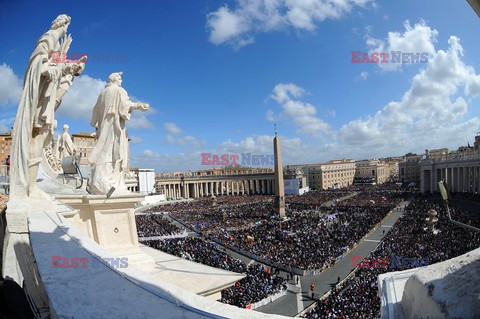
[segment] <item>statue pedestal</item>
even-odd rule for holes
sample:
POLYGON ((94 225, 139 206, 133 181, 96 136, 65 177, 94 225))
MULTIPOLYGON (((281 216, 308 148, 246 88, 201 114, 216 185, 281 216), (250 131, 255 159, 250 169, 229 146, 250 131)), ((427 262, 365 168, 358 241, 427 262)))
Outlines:
POLYGON ((138 266, 142 269, 153 267, 154 263, 153 258, 142 252, 139 248, 137 232, 134 213, 134 208, 136 204, 144 200, 145 195, 133 194, 115 195, 109 198, 104 195, 64 195, 54 198, 74 209, 74 211, 62 214, 65 219, 100 245, 108 250, 115 255, 128 258, 128 263, 138 266))

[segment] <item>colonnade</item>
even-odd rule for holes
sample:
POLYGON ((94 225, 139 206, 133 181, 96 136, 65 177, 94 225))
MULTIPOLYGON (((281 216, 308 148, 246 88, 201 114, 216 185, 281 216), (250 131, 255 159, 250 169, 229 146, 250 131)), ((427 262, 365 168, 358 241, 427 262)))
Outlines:
MULTIPOLYGON (((273 178, 266 178, 262 179, 253 179, 231 180, 211 180, 207 181, 197 180, 187 180, 157 181, 157 189, 162 187, 167 199, 172 198, 176 199, 181 197, 186 198, 196 198, 208 196, 231 195, 270 194, 274 194, 275 189, 274 186, 275 182, 273 178)), ((160 194, 162 191, 160 188, 160 194)))
POLYGON ((421 182, 420 184, 422 193, 432 193, 438 191, 438 182, 445 181, 449 190, 455 192, 480 193, 480 163, 477 159, 477 161, 454 162, 448 163, 424 165, 421 166, 420 174, 421 182))

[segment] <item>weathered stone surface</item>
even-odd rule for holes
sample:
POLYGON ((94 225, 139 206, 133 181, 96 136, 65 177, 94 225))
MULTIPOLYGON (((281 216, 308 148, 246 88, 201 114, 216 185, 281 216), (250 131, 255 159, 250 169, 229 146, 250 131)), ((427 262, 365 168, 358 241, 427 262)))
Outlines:
POLYGON ((458 257, 420 269, 413 274, 406 282, 402 299, 401 304, 406 318, 480 318, 480 248, 458 257))

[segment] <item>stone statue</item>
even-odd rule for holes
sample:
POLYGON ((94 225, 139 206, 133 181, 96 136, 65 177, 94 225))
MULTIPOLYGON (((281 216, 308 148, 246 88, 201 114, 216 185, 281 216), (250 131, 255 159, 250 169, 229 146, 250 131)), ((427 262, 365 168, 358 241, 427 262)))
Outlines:
POLYGON ((110 74, 108 79, 108 83, 101 93, 94 107, 91 121, 91 125, 96 128, 96 134, 97 142, 88 159, 92 167, 91 179, 89 183, 90 191, 95 194, 112 194, 112 190, 117 194, 127 192, 124 173, 127 169, 128 165, 128 142, 127 131, 125 125, 127 120, 129 120, 133 110, 139 110, 144 111, 148 110, 149 105, 144 103, 136 103, 131 101, 126 91, 121 87, 122 81, 122 72, 110 74))
MULTIPOLYGON (((52 169, 54 171, 58 173, 62 172, 61 171, 61 164, 59 160, 58 154, 57 148, 58 150, 57 144, 58 146, 58 139, 56 142, 53 138, 50 143, 48 143, 46 147, 44 149, 45 156, 49 165, 52 169)), ((55 120, 54 122, 53 131, 55 131, 57 126, 57 121, 55 120)))
POLYGON ((52 55, 59 52, 63 56, 67 53, 72 40, 71 35, 66 35, 71 19, 68 15, 61 14, 53 21, 51 27, 37 42, 29 62, 24 78, 24 87, 14 125, 12 156, 11 189, 11 198, 16 197, 23 198, 27 197, 36 198, 50 198, 47 194, 37 188, 36 181, 39 167, 43 154, 44 149, 50 142, 53 136, 54 116, 56 110, 59 106, 62 98, 72 84, 73 78, 81 73, 85 66, 86 59, 82 57, 81 61, 69 65, 65 62, 57 63, 52 59, 52 55))
POLYGON ((59 155, 60 153, 59 158, 60 162, 66 157, 75 155, 76 153, 76 147, 73 142, 69 133, 68 132, 69 127, 66 123, 63 127, 63 132, 60 138, 59 145, 58 143, 59 155))

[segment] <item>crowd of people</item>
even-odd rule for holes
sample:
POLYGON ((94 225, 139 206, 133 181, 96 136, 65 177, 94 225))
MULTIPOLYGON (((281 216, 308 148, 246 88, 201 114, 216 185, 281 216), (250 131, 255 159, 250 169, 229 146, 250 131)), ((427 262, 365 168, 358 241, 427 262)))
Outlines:
POLYGON ((191 203, 183 203, 179 205, 172 205, 168 207, 161 208, 167 210, 172 217, 183 222, 190 228, 205 235, 211 234, 212 235, 221 233, 226 229, 242 229, 250 226, 259 221, 269 219, 274 213, 273 200, 266 199, 242 204, 241 203, 227 204, 218 201, 214 206, 214 200, 207 200, 199 201, 199 205, 195 205, 195 202, 191 203))
POLYGON ((274 274, 272 274, 271 270, 261 265, 252 265, 247 268, 246 277, 237 282, 236 284, 222 291, 221 296, 222 294, 221 302, 234 305, 243 308, 247 307, 249 305, 264 299, 270 295, 274 295, 287 289, 285 279, 274 274))
POLYGON ((339 191, 319 191, 301 195, 287 196, 287 220, 281 220, 276 214, 272 196, 224 196, 162 206, 160 209, 202 235, 244 250, 255 255, 285 266, 309 270, 316 270, 331 266, 335 261, 364 236, 379 222, 385 217, 389 210, 395 206, 405 194, 397 189, 385 188, 368 188, 341 202, 336 206, 323 207, 322 204, 354 193, 339 191))
POLYGON ((408 193, 403 190, 398 188, 395 184, 389 184, 390 187, 386 187, 382 189, 379 189, 372 186, 364 186, 365 188, 363 191, 359 192, 354 196, 338 202, 338 207, 350 207, 354 206, 359 207, 391 207, 399 203, 402 199, 406 197, 408 193))
POLYGON ((236 258, 230 256, 219 248, 218 244, 209 242, 197 237, 182 238, 162 240, 153 240, 145 242, 148 246, 165 252, 169 254, 199 263, 229 271, 246 274, 246 277, 240 280, 233 286, 222 291, 222 302, 234 305, 243 308, 250 304, 260 301, 265 298, 286 289, 286 280, 272 273, 271 270, 266 268, 261 265, 251 265, 248 268, 244 262, 236 258))
MULTIPOLYGON (((472 230, 460 227, 448 221, 444 207, 431 199, 417 198, 407 207, 403 216, 395 224, 384 239, 378 249, 371 254, 370 258, 392 258, 392 256, 400 256, 404 258, 428 258, 428 264, 440 262, 463 254, 480 246, 480 235, 472 230), (425 220, 430 209, 435 209, 438 213, 438 221, 435 227, 438 232, 434 234, 428 229, 425 220)), ((355 276, 334 288, 328 297, 318 302, 315 308, 304 316, 308 318, 378 318, 380 311, 380 302, 377 282, 379 274, 391 271, 396 271, 398 266, 391 263, 388 268, 376 267, 358 269, 355 276)), ((457 208, 456 215, 463 219, 470 219, 477 214, 457 208)), ((402 270, 406 265, 402 264, 402 270)))
POLYGON ((368 207, 346 206, 333 209, 324 209, 318 214, 305 213, 305 214, 298 213, 290 216, 288 220, 271 219, 265 222, 258 223, 250 228, 239 231, 230 231, 226 236, 232 245, 276 263, 305 270, 312 270, 321 269, 331 266, 335 261, 364 236, 379 222, 384 218, 393 205, 382 207, 368 207))
POLYGON ((150 214, 146 213, 148 214, 136 215, 135 219, 137 227, 138 236, 141 237, 167 236, 171 236, 181 234, 186 230, 178 227, 169 221, 164 217, 160 214, 150 214))
POLYGON ((296 195, 286 196, 285 201, 288 208, 292 211, 296 211, 315 210, 320 208, 323 204, 332 201, 354 193, 352 192, 341 190, 330 190, 328 191, 311 191, 306 193, 302 195, 296 195))
MULTIPOLYGON (((287 219, 283 220, 276 215, 272 196, 225 196, 167 205, 152 210, 167 213, 208 238, 213 238, 282 265, 304 269, 320 269, 330 266, 383 219, 390 210, 412 194, 392 185, 384 187, 367 187, 338 191, 315 192, 300 196, 287 196, 287 219), (333 200, 347 195, 351 197, 338 202, 333 200), (335 205, 322 205, 330 201, 335 205)), ((398 256, 405 258, 427 258, 429 265, 455 257, 480 246, 480 236, 471 230, 459 227, 449 221, 443 203, 431 197, 416 197, 407 207, 403 215, 390 230, 378 248, 368 257, 382 259, 398 256), (434 234, 428 230, 425 220, 430 209, 438 211, 438 221, 435 227, 438 232, 434 234)), ((147 241, 148 245, 174 255, 211 266, 239 273, 246 273, 246 277, 222 292, 222 302, 244 307, 285 289, 285 280, 273 274, 266 266, 256 265, 248 267, 241 261, 228 255, 214 243, 198 238, 187 237, 179 239, 147 241)), ((380 310, 380 300, 378 296, 377 278, 380 273, 398 270, 393 263, 386 267, 360 267, 353 277, 336 286, 328 297, 318 302, 315 308, 304 316, 310 318, 377 318, 380 310)), ((146 215, 136 216, 140 231, 148 236, 175 233, 175 226, 160 215, 146 215)), ((452 205, 451 212, 453 219, 478 227, 480 223, 480 215, 472 213, 457 205, 452 205)))
POLYGON ((184 237, 186 238, 181 238, 162 240, 156 240, 146 241, 145 244, 151 247, 182 258, 206 265, 238 273, 245 273, 247 268, 244 262, 238 259, 230 256, 220 249, 216 243, 209 242, 197 237, 184 237))

